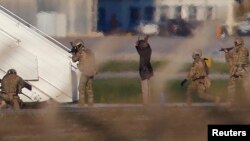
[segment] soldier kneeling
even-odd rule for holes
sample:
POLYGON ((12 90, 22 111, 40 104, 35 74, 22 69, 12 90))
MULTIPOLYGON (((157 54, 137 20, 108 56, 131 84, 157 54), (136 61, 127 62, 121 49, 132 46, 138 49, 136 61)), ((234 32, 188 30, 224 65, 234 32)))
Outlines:
POLYGON ((24 87, 24 83, 23 79, 19 76, 17 74, 16 70, 12 69, 11 68, 3 78, 1 82, 2 91, 0 100, 1 98, 0 108, 4 108, 8 106, 9 105, 15 109, 21 109, 23 104, 22 100, 19 98, 18 93, 21 93, 22 88, 24 87))

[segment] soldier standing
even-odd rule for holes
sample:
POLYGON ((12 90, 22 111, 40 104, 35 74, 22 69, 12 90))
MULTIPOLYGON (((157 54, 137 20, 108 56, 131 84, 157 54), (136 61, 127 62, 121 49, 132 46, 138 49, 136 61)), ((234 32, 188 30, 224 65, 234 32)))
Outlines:
POLYGON ((139 69, 139 73, 141 78, 141 89, 142 93, 143 103, 145 105, 149 103, 150 93, 150 87, 149 80, 153 75, 153 69, 150 62, 151 58, 152 51, 150 46, 148 42, 148 36, 144 36, 146 37, 142 40, 138 40, 136 45, 136 49, 140 57, 139 69))
MULTIPOLYGON (((242 38, 237 37, 234 42, 235 46, 230 50, 224 49, 226 62, 228 63, 230 72, 230 76, 228 86, 228 91, 229 103, 232 104, 234 103, 234 100, 236 92, 236 84, 237 80, 242 80, 243 82, 243 86, 245 90, 245 94, 249 93, 250 88, 249 87, 248 79, 247 79, 249 76, 248 72, 249 70, 248 64, 249 66, 249 50, 244 46, 244 42, 242 38)), ((250 95, 248 94, 248 101, 250 101, 250 95)))
POLYGON ((1 107, 4 107, 6 103, 11 105, 14 109, 20 109, 22 106, 22 102, 18 95, 19 92, 20 94, 23 87, 24 89, 24 83, 25 83, 21 77, 17 75, 17 74, 16 70, 12 69, 11 68, 3 78, 1 82, 2 92, 1 96, 2 100, 1 107))
POLYGON ((91 50, 86 48, 84 45, 83 41, 79 39, 78 39, 71 43, 72 47, 72 51, 71 49, 72 57, 72 61, 74 62, 78 62, 77 66, 81 73, 80 79, 78 87, 79 93, 79 106, 84 106, 85 102, 85 91, 88 99, 88 104, 89 106, 93 106, 94 97, 93 90, 93 79, 97 71, 96 69, 95 58, 94 54, 91 50))
POLYGON ((210 87, 211 83, 211 82, 208 77, 209 71, 209 70, 205 61, 206 60, 201 58, 202 54, 201 50, 196 50, 195 52, 194 50, 192 57, 194 60, 194 61, 186 79, 183 80, 181 84, 182 87, 187 80, 188 80, 192 81, 191 82, 188 86, 186 94, 187 98, 187 103, 190 107, 192 103, 191 95, 193 91, 197 91, 198 94, 200 98, 211 101, 214 101, 217 105, 219 102, 219 97, 215 97, 211 95, 206 93, 206 90, 210 87))

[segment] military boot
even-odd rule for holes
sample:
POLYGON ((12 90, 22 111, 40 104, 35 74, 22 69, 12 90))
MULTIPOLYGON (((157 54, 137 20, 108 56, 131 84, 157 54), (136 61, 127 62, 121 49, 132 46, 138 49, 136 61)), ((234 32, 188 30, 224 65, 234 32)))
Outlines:
POLYGON ((192 106, 192 99, 191 98, 187 98, 186 103, 188 107, 192 106))
POLYGON ((5 101, 3 100, 1 100, 0 103, 0 109, 4 109, 7 108, 7 105, 5 101))
POLYGON ((16 111, 17 110, 21 109, 19 99, 18 97, 14 96, 14 98, 12 102, 13 102, 13 107, 16 111))
POLYGON ((216 96, 214 101, 216 105, 219 105, 220 103, 220 97, 218 96, 216 96))
POLYGON ((90 81, 87 85, 87 93, 88 105, 89 107, 93 107, 94 101, 94 94, 92 84, 92 80, 90 80, 90 81))
POLYGON ((88 98, 88 105, 89 107, 93 107, 94 103, 93 95, 89 95, 88 98))
POLYGON ((83 95, 79 95, 79 99, 78 104, 79 107, 83 107, 85 104, 84 100, 84 96, 83 95))

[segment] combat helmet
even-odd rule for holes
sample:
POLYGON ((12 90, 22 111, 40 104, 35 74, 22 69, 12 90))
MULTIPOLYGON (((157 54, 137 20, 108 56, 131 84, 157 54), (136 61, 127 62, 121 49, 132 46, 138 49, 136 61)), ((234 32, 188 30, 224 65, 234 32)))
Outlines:
POLYGON ((7 74, 17 74, 16 70, 14 69, 9 69, 7 72, 7 74))
POLYGON ((234 42, 236 47, 243 45, 244 45, 244 40, 242 38, 238 37, 234 39, 236 40, 234 42))
POLYGON ((197 56, 201 57, 202 55, 202 51, 199 49, 198 49, 193 52, 192 57, 194 60, 197 56))
POLYGON ((80 39, 75 39, 77 40, 73 41, 73 46, 77 47, 77 49, 82 48, 84 49, 85 47, 84 46, 84 42, 80 39))

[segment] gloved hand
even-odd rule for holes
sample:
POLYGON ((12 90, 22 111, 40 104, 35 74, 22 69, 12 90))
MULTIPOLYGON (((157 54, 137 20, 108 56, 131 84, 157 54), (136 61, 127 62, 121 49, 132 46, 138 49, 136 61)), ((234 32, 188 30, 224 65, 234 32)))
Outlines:
POLYGON ((187 79, 185 79, 181 82, 181 86, 185 86, 184 85, 187 81, 187 79))

